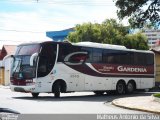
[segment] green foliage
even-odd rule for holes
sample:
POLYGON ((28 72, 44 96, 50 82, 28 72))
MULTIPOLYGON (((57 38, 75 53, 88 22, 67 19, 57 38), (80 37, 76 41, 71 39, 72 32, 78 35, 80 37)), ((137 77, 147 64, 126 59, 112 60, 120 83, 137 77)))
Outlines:
POLYGON ((160 93, 157 93, 153 94, 154 97, 156 97, 160 98, 160 93))
POLYGON ((116 5, 119 9, 117 13, 117 14, 120 19, 124 19, 126 17, 130 17, 130 19, 129 21, 132 27, 136 28, 139 27, 141 28, 142 27, 149 22, 150 23, 155 27, 157 27, 157 24, 160 24, 160 0, 114 0, 116 3, 116 5))
POLYGON ((128 47, 126 48, 135 49, 144 50, 148 50, 149 48, 147 44, 147 38, 144 34, 140 33, 135 33, 137 34, 129 34, 124 37, 124 46, 128 47))
POLYGON ((101 43, 111 44, 122 45, 126 46, 127 48, 134 49, 140 49, 144 50, 148 49, 147 40, 147 39, 142 33, 132 34, 128 34, 129 29, 130 28, 122 25, 123 24, 117 23, 115 19, 106 19, 102 24, 94 23, 85 23, 81 25, 76 25, 75 30, 75 31, 70 33, 68 36, 68 40, 72 42, 76 42, 87 41, 101 43))

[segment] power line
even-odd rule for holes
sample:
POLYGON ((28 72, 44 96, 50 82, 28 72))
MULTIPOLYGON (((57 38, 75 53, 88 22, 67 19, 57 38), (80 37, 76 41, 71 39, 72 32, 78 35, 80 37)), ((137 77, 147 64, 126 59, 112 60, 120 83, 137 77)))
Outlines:
POLYGON ((91 5, 100 6, 104 5, 102 6, 107 5, 111 4, 111 3, 104 1, 100 1, 100 0, 97 2, 81 1, 56 1, 58 0, 48 2, 44 1, 46 2, 39 0, 38 4, 39 3, 43 3, 56 4, 70 5, 89 5, 93 6, 91 5))
POLYGON ((22 3, 26 2, 24 3, 31 3, 46 4, 52 4, 59 5, 57 4, 62 5, 74 6, 73 5, 83 6, 81 5, 86 6, 113 6, 113 2, 109 2, 106 0, 104 1, 100 0, 95 2, 91 2, 87 0, 88 1, 85 0, 81 1, 83 0, 79 1, 63 1, 65 0, 60 1, 56 0, 50 1, 34 0, 29 1, 21 0, 15 0, 13 1, 6 1, 9 2, 13 2, 11 3, 17 2, 22 3))
MULTIPOLYGON (((13 43, 18 42, 24 43, 25 41, 25 43, 28 42, 40 42, 37 40, 32 40, 28 41, 20 40, 14 40, 4 39, 0 39, 1 42, 11 42, 9 43, 15 42, 13 43)), ((42 41, 41 39, 40 41, 42 41)))
POLYGON ((41 32, 39 31, 40 32, 34 31, 25 31, 21 30, 9 29, 4 29, 0 28, 1 31, 7 31, 16 32, 20 32, 33 33, 43 33, 45 32, 41 32))
POLYGON ((0 41, 7 42, 22 42, 24 41, 12 40, 1 40, 0 38, 0 41))

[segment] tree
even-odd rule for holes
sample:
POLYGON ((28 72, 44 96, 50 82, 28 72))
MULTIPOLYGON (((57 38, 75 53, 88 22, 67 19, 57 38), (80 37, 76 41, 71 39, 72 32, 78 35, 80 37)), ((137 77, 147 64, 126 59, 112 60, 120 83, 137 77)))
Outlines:
POLYGON ((85 41, 89 41, 101 43, 116 44, 122 44, 122 36, 125 36, 128 32, 128 27, 124 27, 123 25, 116 22, 116 20, 112 19, 107 19, 102 24, 94 23, 96 24, 89 23, 85 23, 81 25, 76 25, 75 30, 75 32, 71 32, 68 37, 68 39, 72 42, 85 41))
POLYGON ((119 9, 117 13, 119 18, 120 19, 124 19, 126 17, 130 17, 130 19, 129 21, 132 27, 139 27, 139 28, 143 27, 146 23, 150 23, 156 27, 158 25, 160 25, 160 0, 114 0, 116 3, 116 5, 119 9))
POLYGON ((102 36, 100 35, 101 33, 99 25, 100 26, 99 24, 85 23, 81 25, 76 25, 75 30, 75 32, 71 32, 68 37, 68 39, 72 42, 88 41, 96 42, 100 42, 101 40, 102 39, 98 37, 102 36))
POLYGON ((132 34, 128 34, 129 30, 129 27, 124 26, 116 21, 115 19, 106 19, 102 24, 94 23, 85 23, 81 25, 76 25, 75 30, 76 31, 72 32, 68 35, 68 40, 72 42, 76 42, 87 41, 101 43, 111 44, 122 45, 126 46, 127 48, 134 49, 148 49, 147 40, 147 39, 143 34, 139 33, 131 35, 132 34))
POLYGON ((140 32, 139 33, 133 34, 127 34, 124 38, 124 46, 125 46, 130 49, 135 49, 144 50, 148 50, 149 48, 148 44, 147 43, 147 37, 143 34, 140 32))

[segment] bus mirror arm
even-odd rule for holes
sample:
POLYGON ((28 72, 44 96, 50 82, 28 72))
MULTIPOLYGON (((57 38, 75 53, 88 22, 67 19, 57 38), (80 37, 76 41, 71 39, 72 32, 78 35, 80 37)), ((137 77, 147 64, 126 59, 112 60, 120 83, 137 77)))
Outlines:
POLYGON ((2 62, 4 63, 5 60, 9 58, 13 58, 13 60, 15 60, 15 56, 13 55, 8 55, 4 57, 2 62))
POLYGON ((30 58, 30 66, 33 66, 34 62, 34 60, 38 55, 38 53, 36 53, 32 54, 32 56, 30 58))

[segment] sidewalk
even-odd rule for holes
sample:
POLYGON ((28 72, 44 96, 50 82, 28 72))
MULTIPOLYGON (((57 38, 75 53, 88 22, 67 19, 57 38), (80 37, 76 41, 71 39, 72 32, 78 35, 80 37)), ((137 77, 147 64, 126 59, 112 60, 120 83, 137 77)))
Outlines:
POLYGON ((157 113, 155 114, 160 114, 160 102, 158 102, 154 101, 152 96, 145 96, 141 97, 129 97, 116 99, 112 101, 112 104, 116 106, 129 109, 142 111, 146 112, 157 113))
POLYGON ((6 89, 10 89, 10 86, 6 86, 0 85, 0 88, 6 89))

